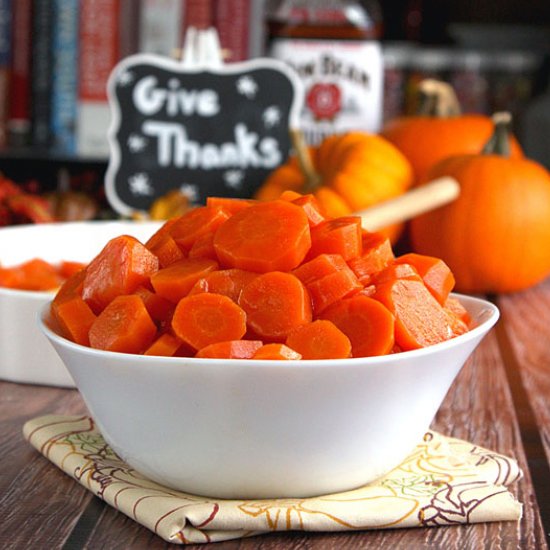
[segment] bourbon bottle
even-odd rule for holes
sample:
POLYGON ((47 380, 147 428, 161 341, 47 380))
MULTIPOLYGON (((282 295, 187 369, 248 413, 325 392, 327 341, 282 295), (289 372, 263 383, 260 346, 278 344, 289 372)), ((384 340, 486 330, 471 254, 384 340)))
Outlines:
POLYGON ((353 130, 375 132, 379 130, 382 119, 383 83, 383 58, 379 39, 382 33, 381 12, 376 0, 361 1, 355 0, 279 0, 268 5, 267 17, 269 41, 268 48, 269 55, 287 63, 296 71, 304 85, 304 104, 300 119, 300 126, 308 143, 315 145, 328 135, 353 130))

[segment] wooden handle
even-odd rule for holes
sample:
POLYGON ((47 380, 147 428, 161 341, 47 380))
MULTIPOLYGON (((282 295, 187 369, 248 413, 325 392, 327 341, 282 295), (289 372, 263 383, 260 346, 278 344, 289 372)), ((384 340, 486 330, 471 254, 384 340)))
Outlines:
POLYGON ((369 231, 376 231, 389 225, 402 222, 448 203, 457 198, 460 192, 460 186, 454 178, 448 177, 442 177, 395 198, 381 203, 367 209, 353 214, 362 217, 362 227, 369 231))

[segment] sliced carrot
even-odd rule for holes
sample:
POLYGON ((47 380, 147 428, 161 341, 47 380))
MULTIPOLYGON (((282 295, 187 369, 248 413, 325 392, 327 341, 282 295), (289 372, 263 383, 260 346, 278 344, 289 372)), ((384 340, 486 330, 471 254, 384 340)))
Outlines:
POLYGON ((100 253, 91 261, 87 268, 83 284, 82 297, 96 314, 102 311, 112 300, 118 296, 132 293, 137 287, 147 283, 152 275, 158 271, 159 264, 158 258, 136 239, 127 235, 123 235, 110 240, 100 253))
POLYGON ((175 303, 187 295, 197 280, 209 273, 217 269, 218 265, 215 261, 207 259, 184 259, 156 272, 151 278, 151 283, 156 293, 161 296, 175 303))
POLYGON ((172 321, 172 329, 177 336, 196 350, 199 350, 211 344, 225 341, 242 339, 246 331, 246 313, 228 297, 216 294, 205 293, 186 297, 180 300, 175 310, 172 321))
POLYGON ((460 302, 458 299, 451 296, 449 296, 445 302, 444 307, 448 310, 452 312, 457 317, 468 326, 469 326, 472 320, 470 315, 464 306, 460 302))
POLYGON ((307 217, 302 208, 286 201, 277 200, 270 202, 256 204, 235 214, 219 228, 214 237, 214 246, 221 265, 226 268, 236 268, 263 273, 274 271, 289 271, 300 264, 309 250, 311 242, 309 223, 307 217))
POLYGON ((155 246, 158 242, 163 240, 166 235, 170 235, 170 231, 172 227, 181 216, 176 216, 164 222, 161 226, 145 243, 146 248, 150 249, 155 246))
POLYGON ((246 313, 248 328, 261 339, 273 342, 284 342, 291 330, 312 320, 311 301, 308 293, 302 282, 292 274, 274 271, 260 275, 243 288, 238 303, 246 313))
POLYGON ((397 279, 411 279, 419 282, 423 282, 422 279, 414 267, 409 264, 392 263, 381 271, 373 274, 371 277, 371 283, 377 286, 386 282, 391 282, 397 279))
POLYGON ((306 286, 311 298, 314 318, 316 317, 332 304, 343 298, 363 289, 363 285, 359 281, 351 269, 346 264, 346 267, 334 273, 325 276, 310 283, 306 286))
POLYGON ((391 279, 376 285, 376 292, 373 297, 386 306, 395 315, 395 340, 402 350, 409 350, 421 348, 447 340, 454 335, 449 316, 428 290, 421 279, 417 280, 408 278, 391 279))
POLYGON ((307 194, 296 198, 291 202, 301 207, 305 212, 309 222, 310 227, 315 227, 327 219, 322 212, 321 206, 315 196, 311 194, 307 194))
POLYGON ((286 341, 286 345, 300 354, 304 360, 311 359, 339 359, 351 357, 351 343, 348 337, 330 321, 326 320, 317 320, 313 322, 296 328, 289 335, 286 341))
POLYGON ((175 306, 173 302, 155 293, 143 286, 136 288, 133 294, 137 295, 142 299, 149 314, 154 321, 158 322, 170 320, 174 310, 175 306))
POLYGON ((433 296, 437 299, 440 304, 444 305, 449 295, 455 284, 455 278, 447 264, 441 259, 435 257, 414 253, 408 253, 397 258, 395 263, 402 263, 412 265, 423 279, 424 283, 433 296))
POLYGON ((144 355, 157 356, 168 356, 166 357, 174 356, 180 348, 182 344, 181 340, 168 332, 162 334, 148 347, 144 353, 144 355))
POLYGON ((64 301, 56 306, 55 310, 56 312, 55 316, 65 334, 70 339, 74 342, 81 345, 88 346, 89 342, 88 334, 90 329, 96 318, 96 316, 84 300, 77 295, 72 298, 64 301))
POLYGON ((230 298, 237 303, 243 289, 247 285, 259 275, 253 272, 236 269, 229 269, 217 271, 210 273, 198 280, 188 294, 190 295, 207 292, 224 295, 230 298))
POLYGON ((217 260, 216 252, 215 251, 213 241, 214 237, 214 233, 210 232, 211 233, 206 233, 201 236, 194 242, 189 251, 188 257, 192 259, 199 258, 204 258, 208 259, 217 260))
POLYGON ((39 258, 35 258, 14 266, 3 268, 0 273, 0 286, 13 289, 37 291, 46 291, 55 289, 63 283, 64 279, 58 272, 57 267, 39 258))
POLYGON ((340 254, 346 261, 360 256, 362 251, 361 218, 354 216, 348 216, 324 221, 311 229, 311 237, 312 243, 308 258, 311 259, 321 254, 340 254))
POLYGON ((189 211, 179 218, 170 228, 170 234, 179 246, 184 250, 189 250, 198 238, 207 233, 214 233, 230 216, 222 207, 216 206, 202 206, 189 211))
POLYGON ((115 298, 109 303, 93 323, 89 331, 90 344, 92 348, 125 353, 141 353, 150 346, 155 338, 157 331, 156 326, 149 315, 141 298, 136 295, 123 295, 115 298))
POLYGON ((73 261, 63 261, 57 266, 58 274, 65 280, 70 277, 87 266, 85 263, 73 261))
POLYGON ((209 345, 201 349, 196 353, 195 357, 200 358, 240 359, 250 359, 258 349, 262 347, 263 342, 256 340, 234 340, 232 341, 220 342, 209 345))
POLYGON ((51 305, 51 311, 52 315, 57 316, 56 311, 57 307, 64 302, 75 297, 82 297, 83 282, 86 274, 86 270, 82 269, 70 277, 64 282, 55 295, 51 305))
POLYGON ((156 240, 148 248, 152 253, 156 255, 159 260, 159 264, 163 268, 167 267, 180 260, 184 259, 186 255, 180 248, 175 241, 170 235, 166 234, 156 240))
POLYGON ((266 344, 259 348, 252 357, 252 359, 265 360, 301 360, 301 355, 284 344, 270 343, 271 344, 266 344))
POLYGON ((250 199, 229 198, 225 197, 207 197, 206 202, 206 206, 218 207, 222 209, 229 214, 232 215, 252 205, 257 203, 257 201, 250 199))
POLYGON ((348 264, 360 281, 364 284, 369 284, 372 275, 384 269, 393 262, 394 256, 390 240, 385 235, 375 232, 370 233, 363 230, 362 235, 362 253, 360 257, 349 259, 348 264))
POLYGON ((302 264, 291 272, 306 285, 327 275, 333 274, 342 269, 346 269, 348 267, 344 259, 338 254, 321 254, 309 261, 302 264))
POLYGON ((360 357, 384 355, 390 352, 394 344, 394 317, 391 312, 378 301, 364 295, 359 294, 340 300, 324 311, 320 318, 333 322, 349 339, 351 343, 353 357, 360 357))

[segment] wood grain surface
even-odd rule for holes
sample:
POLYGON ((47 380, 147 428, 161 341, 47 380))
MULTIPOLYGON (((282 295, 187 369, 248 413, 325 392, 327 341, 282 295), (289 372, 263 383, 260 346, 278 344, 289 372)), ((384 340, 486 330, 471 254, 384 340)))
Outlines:
MULTIPOLYGON (((379 549, 500 549, 543 550, 549 548, 550 514, 550 280, 530 290, 493 299, 501 310, 501 319, 458 375, 431 427, 444 434, 464 439, 516 458, 524 472, 524 478, 510 488, 513 493, 524 506, 523 518, 518 522, 505 522, 432 528, 356 532, 342 534, 297 532, 265 535, 210 545, 220 549, 379 549)), ((44 414, 79 414, 87 411, 77 391, 0 382, 0 549, 17 550, 29 548, 50 549, 160 549, 172 546, 92 495, 36 452, 22 437, 21 430, 25 420, 44 414)))

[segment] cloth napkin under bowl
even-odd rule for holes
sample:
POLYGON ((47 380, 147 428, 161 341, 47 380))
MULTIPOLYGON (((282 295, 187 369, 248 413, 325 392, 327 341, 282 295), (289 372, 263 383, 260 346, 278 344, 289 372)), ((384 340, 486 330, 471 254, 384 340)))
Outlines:
POLYGON ((202 543, 227 540, 277 531, 337 531, 436 526, 494 521, 519 520, 523 507, 506 487, 521 478, 522 474, 515 460, 461 440, 447 437, 432 431, 426 433, 423 440, 403 463, 380 480, 350 491, 310 498, 259 500, 223 500, 182 493, 157 484, 145 478, 122 461, 106 443, 94 424, 93 419, 87 416, 60 416, 48 415, 28 421, 23 428, 24 436, 40 453, 98 497, 171 543, 202 543))

